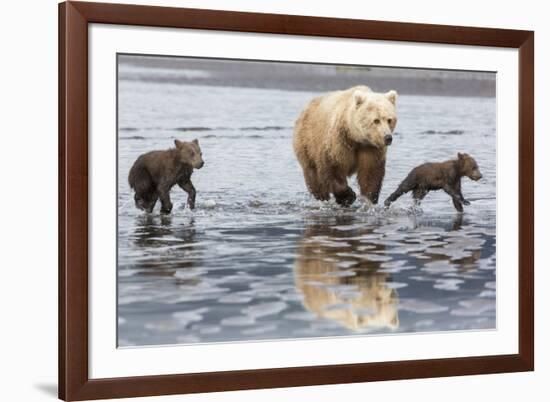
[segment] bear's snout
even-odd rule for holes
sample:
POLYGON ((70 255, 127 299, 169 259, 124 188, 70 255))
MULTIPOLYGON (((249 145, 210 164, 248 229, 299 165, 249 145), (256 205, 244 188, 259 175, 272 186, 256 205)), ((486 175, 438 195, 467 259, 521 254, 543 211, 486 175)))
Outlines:
POLYGON ((393 140, 393 136, 391 135, 385 135, 384 138, 385 145, 391 145, 393 140))
POLYGON ((478 181, 483 177, 482 173, 477 169, 471 172, 467 175, 471 180, 478 181))
POLYGON ((203 167, 204 165, 204 161, 199 162, 201 163, 195 168, 199 169, 203 167))

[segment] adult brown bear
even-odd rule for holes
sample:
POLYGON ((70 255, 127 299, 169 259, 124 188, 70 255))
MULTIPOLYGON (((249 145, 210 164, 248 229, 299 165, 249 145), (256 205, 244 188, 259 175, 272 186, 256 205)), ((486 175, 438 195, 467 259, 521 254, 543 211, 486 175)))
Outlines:
POLYGON ((357 86, 346 90, 332 92, 313 99, 305 108, 295 124, 293 144, 295 153, 304 173, 305 182, 310 193, 318 200, 329 200, 332 193, 340 205, 349 206, 357 199, 354 191, 348 186, 347 178, 356 173, 361 194, 376 205, 385 173, 386 149, 392 142, 392 136, 397 120, 395 107, 397 94, 393 89, 385 94, 373 92, 368 86, 357 86))

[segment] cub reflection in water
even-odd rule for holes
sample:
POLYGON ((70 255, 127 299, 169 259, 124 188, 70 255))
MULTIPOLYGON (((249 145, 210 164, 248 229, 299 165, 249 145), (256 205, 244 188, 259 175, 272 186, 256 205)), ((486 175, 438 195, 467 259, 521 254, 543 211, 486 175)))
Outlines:
POLYGON ((148 250, 139 258, 129 258, 119 262, 120 266, 127 265, 134 269, 140 269, 139 275, 172 276, 179 269, 189 269, 199 266, 202 253, 201 248, 196 246, 196 230, 193 218, 187 219, 177 219, 172 215, 163 215, 157 216, 150 214, 141 214, 136 218, 132 235, 127 237, 132 239, 136 247, 142 250, 148 250))
MULTIPOLYGON (((366 240, 373 230, 364 228, 351 231, 339 231, 327 222, 312 225, 306 229, 305 235, 299 242, 294 270, 296 288, 303 296, 303 304, 306 309, 319 317, 333 320, 345 327, 356 331, 387 328, 394 329, 399 327, 398 310, 398 296, 396 290, 389 287, 390 275, 381 271, 381 262, 375 259, 381 255, 374 252, 385 250, 385 246, 369 244, 366 240)), ((336 217, 336 225, 346 225, 353 222, 353 217, 336 217)))

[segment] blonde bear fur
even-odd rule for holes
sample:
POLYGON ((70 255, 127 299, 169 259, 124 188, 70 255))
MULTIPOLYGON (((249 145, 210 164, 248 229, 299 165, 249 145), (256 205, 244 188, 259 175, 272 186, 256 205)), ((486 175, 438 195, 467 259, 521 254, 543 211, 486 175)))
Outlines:
MULTIPOLYGON (((298 243, 297 255, 295 260, 294 273, 296 289, 302 296, 302 305, 317 317, 331 320, 347 328, 354 330, 386 328, 394 330, 399 327, 398 307, 399 299, 398 292, 389 285, 392 281, 391 275, 382 271, 382 262, 365 258, 354 258, 349 256, 360 255, 368 256, 360 249, 365 245, 359 240, 350 240, 347 232, 339 231, 323 223, 309 226, 303 237, 298 243), (342 242, 336 240, 347 240, 342 242)), ((353 232, 353 238, 357 239, 372 235, 372 228, 362 228, 353 232)), ((337 225, 349 225, 354 221, 348 216, 336 218, 337 225)), ((369 253, 385 252, 386 245, 375 245, 369 253)))
POLYGON ((376 93, 366 86, 356 86, 346 90, 332 92, 313 99, 302 112, 295 124, 293 144, 295 153, 303 170, 305 182, 310 193, 318 200, 330 200, 330 194, 334 194, 336 201, 343 206, 352 205, 356 197, 352 189, 348 186, 347 178, 356 173, 361 194, 376 205, 385 173, 386 150, 391 141, 397 120, 395 108, 397 93, 392 90, 386 93, 376 93))

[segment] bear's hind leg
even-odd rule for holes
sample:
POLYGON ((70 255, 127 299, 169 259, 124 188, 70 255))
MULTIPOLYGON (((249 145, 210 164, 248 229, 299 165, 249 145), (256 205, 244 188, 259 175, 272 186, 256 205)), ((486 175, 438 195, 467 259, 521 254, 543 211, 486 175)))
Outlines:
POLYGON ((326 201, 330 199, 330 194, 326 186, 321 184, 318 175, 316 168, 310 164, 310 165, 303 167, 304 177, 307 187, 310 193, 318 200, 322 201, 326 201))
POLYGON ((135 207, 141 210, 145 210, 146 208, 146 200, 143 198, 144 197, 137 192, 134 195, 135 207))
POLYGON ((158 196, 156 192, 153 192, 149 193, 147 198, 145 207, 145 211, 149 213, 152 213, 158 199, 158 196))
POLYGON ((161 213, 169 214, 171 212, 173 205, 170 199, 169 191, 171 186, 169 186, 165 184, 158 186, 158 196, 161 202, 161 213))
POLYGON ((411 184, 405 180, 398 187, 384 202, 384 205, 387 207, 393 202, 397 200, 400 196, 414 189, 414 185, 411 184))
POLYGON ((419 205, 420 203, 427 194, 429 192, 425 189, 421 188, 415 188, 413 191, 413 198, 416 205, 419 205))
POLYGON ((158 196, 155 191, 150 192, 141 194, 136 192, 134 196, 135 204, 138 209, 151 213, 158 199, 158 196))

